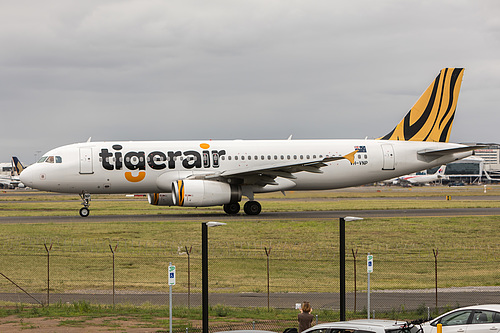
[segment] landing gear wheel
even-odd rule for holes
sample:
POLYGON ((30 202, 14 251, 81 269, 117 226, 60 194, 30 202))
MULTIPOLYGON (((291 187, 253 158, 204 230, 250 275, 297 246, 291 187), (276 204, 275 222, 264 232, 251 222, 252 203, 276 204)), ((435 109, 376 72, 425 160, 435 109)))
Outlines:
POLYGON ((260 203, 256 201, 247 201, 244 206, 244 212, 248 215, 258 215, 261 211, 262 208, 261 207, 260 203))
POLYGON ((223 207, 223 208, 226 214, 231 215, 237 215, 240 210, 240 204, 238 203, 232 203, 228 204, 224 204, 223 207))
POLYGON ((82 207, 79 212, 80 216, 83 217, 88 217, 90 213, 90 210, 88 208, 84 207, 82 207))
POLYGON ((82 200, 82 204, 84 207, 80 209, 79 213, 81 217, 88 217, 89 213, 90 215, 89 204, 90 206, 91 197, 90 193, 83 192, 79 194, 82 200))

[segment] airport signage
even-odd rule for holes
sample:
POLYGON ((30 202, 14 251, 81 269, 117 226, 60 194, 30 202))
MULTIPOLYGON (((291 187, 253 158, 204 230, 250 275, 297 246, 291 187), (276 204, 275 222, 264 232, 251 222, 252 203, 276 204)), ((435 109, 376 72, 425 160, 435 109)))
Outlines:
POLYGON ((171 287, 172 286, 176 284, 176 267, 172 265, 168 266, 168 283, 171 287))
POLYGON ((373 273, 373 255, 368 255, 367 258, 367 272, 369 273, 373 273))

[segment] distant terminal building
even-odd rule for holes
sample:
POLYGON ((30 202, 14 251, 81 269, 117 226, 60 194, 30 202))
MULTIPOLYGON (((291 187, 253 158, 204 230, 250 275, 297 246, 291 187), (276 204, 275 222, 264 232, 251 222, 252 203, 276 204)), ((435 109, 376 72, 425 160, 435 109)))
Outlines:
POLYGON ((0 163, 0 175, 3 176, 10 176, 12 171, 12 164, 10 163, 0 163))
POLYGON ((484 170, 487 172, 500 173, 500 148, 498 145, 494 145, 486 149, 479 149, 474 151, 474 156, 481 157, 484 161, 484 170))
MULTIPOLYGON (((500 147, 497 145, 492 145, 486 149, 479 149, 474 151, 474 155, 464 159, 447 164, 445 174, 451 183, 457 183, 461 182, 471 184, 475 184, 487 182, 494 182, 497 178, 500 182, 500 147)), ((437 167, 427 170, 428 174, 433 173, 439 168, 437 167)))

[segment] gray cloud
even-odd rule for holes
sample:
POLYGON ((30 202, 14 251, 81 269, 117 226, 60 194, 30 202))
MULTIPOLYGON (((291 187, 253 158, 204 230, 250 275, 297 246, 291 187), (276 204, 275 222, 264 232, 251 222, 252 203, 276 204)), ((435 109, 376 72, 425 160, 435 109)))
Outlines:
POLYGON ((297 138, 352 138, 377 137, 389 131, 404 115, 443 67, 465 67, 466 71, 452 134, 452 141, 500 141, 496 132, 498 93, 500 86, 500 63, 498 59, 500 36, 499 5, 494 1, 348 1, 87 1, 52 0, 40 2, 23 0, 0 3, 0 76, 0 106, 5 123, 0 134, 1 159, 6 161, 14 154, 31 163, 37 150, 46 151, 56 146, 85 140, 91 136, 96 140, 254 139, 285 138, 292 134, 297 138))

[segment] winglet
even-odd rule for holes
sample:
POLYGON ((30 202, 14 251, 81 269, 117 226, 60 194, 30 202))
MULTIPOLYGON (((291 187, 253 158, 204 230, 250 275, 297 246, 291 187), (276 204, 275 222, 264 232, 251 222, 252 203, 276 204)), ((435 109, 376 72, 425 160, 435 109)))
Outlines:
POLYGON ((359 150, 354 150, 354 151, 344 156, 343 157, 348 160, 351 164, 354 164, 354 156, 358 151, 359 150))

